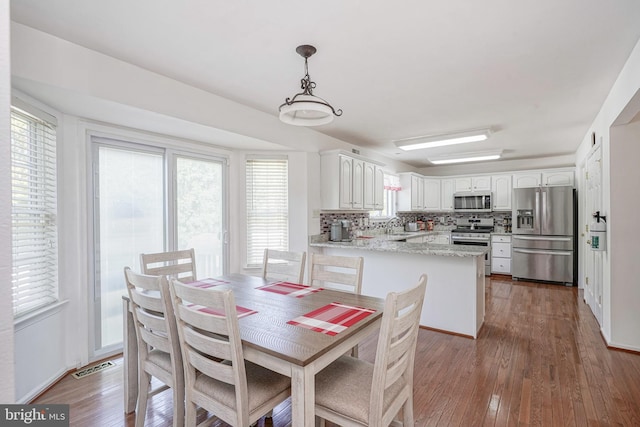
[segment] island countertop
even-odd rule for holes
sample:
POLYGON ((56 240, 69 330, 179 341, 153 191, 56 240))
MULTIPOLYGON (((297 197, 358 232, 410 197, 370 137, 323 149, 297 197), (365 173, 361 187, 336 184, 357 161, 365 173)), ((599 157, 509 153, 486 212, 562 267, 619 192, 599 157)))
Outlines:
POLYGON ((339 242, 321 241, 312 239, 310 243, 311 247, 329 248, 352 249, 382 252, 407 253, 413 254, 443 256, 462 257, 474 257, 486 254, 490 249, 486 246, 456 245, 421 243, 411 243, 388 239, 382 236, 373 238, 356 238, 349 242, 339 242))

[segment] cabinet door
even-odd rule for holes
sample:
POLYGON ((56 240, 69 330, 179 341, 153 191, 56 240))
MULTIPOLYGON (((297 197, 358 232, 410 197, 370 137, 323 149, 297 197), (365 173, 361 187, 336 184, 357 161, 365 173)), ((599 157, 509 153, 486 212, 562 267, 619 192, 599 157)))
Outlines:
POLYGON ((541 182, 541 173, 524 173, 520 174, 513 174, 513 188, 527 188, 536 187, 540 186, 541 182))
POLYGON ((440 179, 424 178, 423 181, 423 187, 424 209, 429 210, 440 210, 441 195, 440 186, 440 179))
POLYGON ((380 210, 384 209, 384 174, 382 168, 376 166, 374 173, 374 210, 380 210))
POLYGON ((491 177, 492 183, 492 196, 493 210, 512 210, 512 205, 511 201, 512 197, 512 175, 496 175, 491 177))
POLYGON ((352 198, 352 209, 364 209, 364 168, 365 162, 357 159, 353 159, 352 198))
POLYGON ((511 243, 493 243, 491 247, 492 255, 493 257, 510 258, 511 256, 511 243))
POLYGON ((353 198, 353 164, 352 159, 345 156, 340 156, 339 183, 339 208, 344 209, 351 209, 353 206, 352 202, 353 198))
POLYGON ((365 162, 363 167, 364 171, 363 182, 363 209, 375 210, 376 182, 376 177, 375 172, 377 167, 373 164, 365 162))
POLYGON ((547 186, 574 186, 574 171, 558 171, 556 172, 543 172, 542 177, 542 185, 547 186))
POLYGON ((441 179, 441 210, 452 211, 453 209, 453 196, 454 192, 455 184, 453 179, 441 179))
POLYGON ((423 191, 423 178, 419 176, 411 175, 411 210, 424 210, 423 191))
POLYGON ((471 177, 463 177, 459 178, 455 178, 455 192, 467 192, 472 191, 472 181, 471 177))
POLYGON ((480 177, 472 177, 472 191, 490 191, 491 189, 491 177, 489 176, 482 176, 480 177))

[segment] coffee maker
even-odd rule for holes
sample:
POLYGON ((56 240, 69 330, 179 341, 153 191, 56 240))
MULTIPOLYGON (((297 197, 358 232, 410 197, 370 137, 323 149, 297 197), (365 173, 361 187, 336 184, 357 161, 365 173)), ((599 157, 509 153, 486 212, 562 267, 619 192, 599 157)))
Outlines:
POLYGON ((336 220, 331 224, 330 239, 332 241, 351 241, 350 235, 351 233, 351 220, 336 220))

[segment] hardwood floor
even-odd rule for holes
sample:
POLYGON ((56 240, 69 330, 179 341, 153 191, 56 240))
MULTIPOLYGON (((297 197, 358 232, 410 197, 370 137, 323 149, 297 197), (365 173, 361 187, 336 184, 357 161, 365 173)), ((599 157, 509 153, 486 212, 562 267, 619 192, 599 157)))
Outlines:
MULTIPOLYGON (((477 426, 484 425, 507 426, 560 426, 613 425, 640 426, 640 355, 607 349, 601 336, 596 322, 577 289, 525 282, 513 282, 498 275, 487 280, 485 322, 477 340, 425 330, 419 332, 416 360, 414 398, 416 426, 477 426)), ((134 414, 124 416, 121 380, 122 376, 122 358, 114 359, 118 366, 79 380, 67 376, 33 403, 70 403, 71 426, 134 426, 134 414)), ((147 415, 147 426, 171 426, 171 393, 166 391, 152 398, 147 415)), ((289 402, 275 409, 273 420, 261 420, 259 425, 291 426, 291 415, 289 402)), ((376 341, 372 338, 360 346, 360 358, 373 360, 376 341)))

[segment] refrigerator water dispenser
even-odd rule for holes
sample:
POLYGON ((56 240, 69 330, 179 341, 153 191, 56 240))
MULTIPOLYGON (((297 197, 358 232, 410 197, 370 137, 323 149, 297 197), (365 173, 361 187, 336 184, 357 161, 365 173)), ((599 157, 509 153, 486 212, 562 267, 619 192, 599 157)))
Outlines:
POLYGON ((534 214, 533 210, 524 209, 522 210, 517 210, 517 214, 516 219, 518 229, 533 229, 534 225, 534 214))

